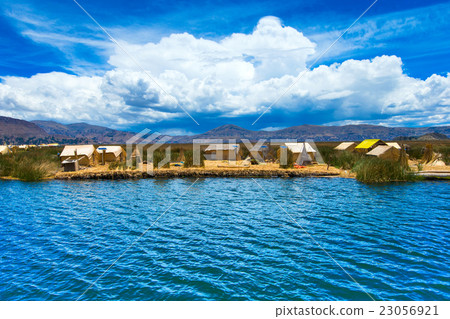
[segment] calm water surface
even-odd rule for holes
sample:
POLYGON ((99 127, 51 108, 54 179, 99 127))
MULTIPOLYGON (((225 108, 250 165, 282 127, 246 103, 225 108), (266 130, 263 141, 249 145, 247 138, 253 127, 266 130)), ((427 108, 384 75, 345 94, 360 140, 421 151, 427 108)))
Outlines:
POLYGON ((86 181, 78 182, 56 181, 33 183, 0 180, 0 300, 76 300, 169 206, 174 204, 141 239, 135 244, 82 296, 81 300, 368 300, 369 296, 307 235, 306 230, 375 300, 449 300, 450 220, 449 212, 450 190, 448 182, 425 182, 367 186, 350 179, 256 179, 297 222, 299 226, 251 179, 209 179, 199 179, 180 200, 172 204, 195 180, 189 179, 123 181, 86 181))

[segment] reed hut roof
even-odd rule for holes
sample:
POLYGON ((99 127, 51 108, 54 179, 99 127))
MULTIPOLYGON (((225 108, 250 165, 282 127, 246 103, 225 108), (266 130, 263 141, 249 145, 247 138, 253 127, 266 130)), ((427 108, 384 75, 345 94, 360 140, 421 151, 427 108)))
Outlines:
POLYGON ((389 150, 392 146, 385 145, 381 145, 379 146, 378 146, 369 152, 368 151, 367 155, 378 156, 382 155, 383 154, 389 150))
POLYGON ((371 147, 375 144, 381 141, 382 142, 380 139, 366 139, 356 146, 355 149, 367 149, 371 147))
POLYGON ((400 145, 396 142, 387 142, 386 144, 389 146, 391 146, 399 150, 401 149, 400 145))
POLYGON ((65 146, 60 156, 62 157, 66 157, 75 156, 75 152, 76 150, 78 156, 85 156, 90 157, 94 154, 95 150, 94 146, 92 145, 71 145, 69 146, 65 146))
POLYGON ((296 153, 302 153, 303 151, 304 146, 306 146, 306 152, 309 153, 316 153, 316 151, 310 144, 305 142, 306 143, 285 143, 285 145, 291 152, 296 153))
POLYGON ((0 146, 0 154, 8 154, 10 150, 9 150, 8 146, 4 145, 6 146, 0 146))
POLYGON ((337 150, 342 150, 340 151, 348 150, 355 147, 356 145, 356 143, 354 142, 342 142, 342 143, 335 147, 334 149, 337 150))
POLYGON ((235 149, 239 150, 239 145, 237 144, 211 144, 204 150, 207 151, 224 151, 235 150, 235 149))
POLYGON ((400 150, 399 150, 392 146, 384 145, 379 145, 365 155, 371 156, 375 156, 384 159, 397 160, 400 156, 400 150))
POLYGON ((96 150, 101 154, 105 149, 105 153, 110 154, 114 154, 115 157, 117 157, 121 155, 124 151, 122 147, 120 146, 101 146, 96 150))

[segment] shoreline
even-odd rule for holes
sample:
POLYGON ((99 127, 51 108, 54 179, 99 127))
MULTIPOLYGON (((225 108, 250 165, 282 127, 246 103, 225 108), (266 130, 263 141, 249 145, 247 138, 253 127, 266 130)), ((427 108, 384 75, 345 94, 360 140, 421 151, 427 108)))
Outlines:
MULTIPOLYGON (((345 178, 356 179, 355 174, 345 170, 340 170, 333 167, 328 171, 321 170, 279 169, 238 169, 234 168, 209 169, 201 168, 173 169, 157 169, 150 173, 145 171, 133 170, 117 170, 113 171, 109 170, 92 170, 88 169, 75 172, 58 172, 52 176, 47 176, 39 181, 64 180, 132 180, 158 178, 181 178, 185 177, 198 178, 294 178, 292 177, 305 178, 311 177, 320 178, 345 178)), ((429 170, 427 171, 416 172, 417 176, 422 176, 424 180, 433 180, 450 181, 450 171, 441 171, 429 170)), ((18 178, 9 176, 0 176, 0 180, 11 181, 22 181, 18 178)))
POLYGON ((296 169, 245 169, 241 170, 231 169, 214 169, 190 168, 188 169, 161 169, 155 170, 151 173, 134 170, 119 171, 75 172, 60 172, 55 175, 54 179, 59 180, 110 180, 133 179, 162 178, 195 177, 221 177, 225 178, 232 177, 240 178, 245 177, 251 178, 252 177, 282 177, 286 178, 293 177, 338 177, 342 175, 339 171, 319 172, 303 171, 296 169))

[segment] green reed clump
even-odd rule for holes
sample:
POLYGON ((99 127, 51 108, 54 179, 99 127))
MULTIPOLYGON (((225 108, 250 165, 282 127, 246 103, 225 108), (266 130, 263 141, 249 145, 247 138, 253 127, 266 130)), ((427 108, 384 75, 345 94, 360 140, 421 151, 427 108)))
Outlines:
POLYGON ((269 145, 268 148, 266 160, 270 161, 271 162, 275 162, 277 159, 277 153, 278 147, 274 145, 269 145))
POLYGON ((111 170, 116 170, 119 166, 119 162, 115 162, 117 161, 109 163, 108 169, 111 170))
POLYGON ((277 154, 280 163, 279 167, 285 169, 293 168, 296 159, 292 151, 288 149, 286 150, 287 152, 287 156, 286 163, 284 164, 281 163, 281 148, 279 148, 277 154))
MULTIPOLYGON (((188 168, 188 167, 192 167, 194 166, 193 150, 184 150, 184 163, 183 167, 188 168)), ((200 151, 200 167, 204 167, 205 166, 204 161, 204 152, 202 151, 200 151)), ((197 166, 199 165, 194 165, 197 166)))
POLYGON ((353 152, 343 151, 339 151, 336 155, 332 164, 333 166, 344 169, 352 169, 357 163, 359 161, 363 158, 363 155, 359 153, 353 152))
POLYGON ((24 181, 38 181, 46 177, 49 173, 47 169, 46 170, 46 165, 38 164, 34 164, 28 161, 21 161, 16 168, 16 173, 15 171, 14 177, 16 177, 24 181))
POLYGON ((318 149, 325 163, 338 168, 349 170, 355 166, 358 161, 362 159, 364 155, 354 152, 342 151, 338 151, 333 148, 329 146, 319 146, 318 149))
POLYGON ((160 167, 159 167, 161 162, 165 159, 166 154, 165 150, 155 150, 153 154, 153 165, 154 169, 163 168, 170 168, 170 161, 169 161, 160 167))
POLYGON ((318 146, 318 150, 320 153, 323 159, 326 164, 332 165, 333 160, 335 157, 337 152, 333 147, 329 146, 318 146))
POLYGON ((33 149, 25 151, 20 150, 13 153, 12 154, 0 155, 0 176, 18 178, 25 181, 37 181, 49 176, 49 175, 53 174, 59 169, 60 165, 58 154, 61 150, 58 148, 43 148, 41 149, 33 149))
POLYGON ((246 146, 245 144, 241 143, 240 146, 239 150, 239 154, 242 160, 244 160, 249 156, 251 155, 249 150, 246 146))
POLYGON ((434 154, 433 149, 433 145, 431 144, 426 144, 424 153, 422 159, 422 163, 426 163, 424 164, 431 162, 433 159, 434 154))
POLYGON ((410 159, 413 160, 418 160, 422 158, 424 151, 424 147, 421 145, 411 145, 407 151, 408 154, 410 159))
POLYGON ((179 160, 181 152, 181 149, 179 148, 173 148, 175 149, 171 149, 171 156, 170 161, 173 162, 177 162, 179 160))
POLYGON ((400 162, 396 161, 385 160, 374 157, 366 157, 361 159, 357 162, 353 168, 353 170, 356 174, 356 179, 361 182, 368 183, 379 183, 395 181, 410 181, 420 179, 420 177, 414 174, 406 167, 402 166, 400 162))
POLYGON ((446 146, 442 146, 436 147, 436 152, 440 154, 442 154, 441 155, 440 159, 445 162, 446 165, 450 165, 450 146, 448 145, 446 146))
POLYGON ((110 171, 111 170, 125 170, 126 168, 126 162, 114 161, 115 162, 110 162, 108 167, 110 171))
POLYGON ((0 155, 0 176, 12 176, 15 169, 17 165, 16 161, 15 161, 13 156, 9 154, 5 155, 0 155))

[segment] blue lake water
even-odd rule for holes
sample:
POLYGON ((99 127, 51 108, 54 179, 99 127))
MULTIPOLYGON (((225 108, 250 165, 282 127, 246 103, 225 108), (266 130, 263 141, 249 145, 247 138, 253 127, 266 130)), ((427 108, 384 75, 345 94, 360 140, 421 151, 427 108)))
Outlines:
POLYGON ((80 300, 370 300, 369 293, 375 300, 450 300, 450 235, 449 220, 450 184, 446 182, 425 182, 378 185, 365 185, 350 179, 295 178, 291 179, 208 179, 199 180, 190 188, 195 179, 182 179, 123 181, 54 181, 35 183, 0 181, 0 300, 76 300, 81 296, 80 300), (147 229, 146 233, 136 242, 132 244, 147 229), (255 181, 271 195, 266 194, 255 181))

